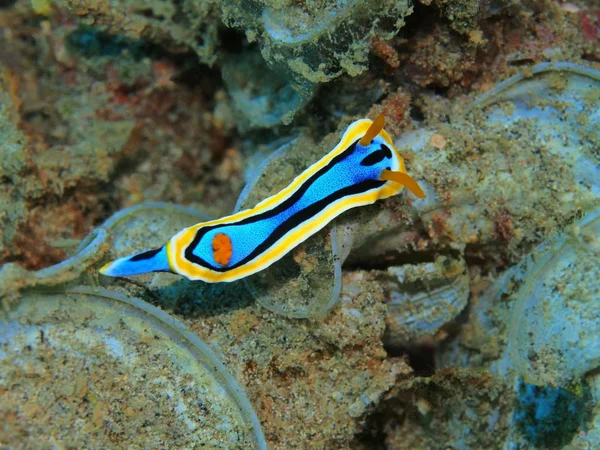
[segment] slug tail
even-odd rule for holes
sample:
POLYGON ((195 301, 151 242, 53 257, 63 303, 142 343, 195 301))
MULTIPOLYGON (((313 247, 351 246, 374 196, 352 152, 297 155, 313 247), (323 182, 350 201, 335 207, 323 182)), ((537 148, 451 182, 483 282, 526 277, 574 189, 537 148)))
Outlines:
POLYGON ((159 248, 120 258, 105 265, 99 270, 102 275, 113 277, 118 277, 142 274, 152 272, 172 272, 169 264, 166 245, 159 248))

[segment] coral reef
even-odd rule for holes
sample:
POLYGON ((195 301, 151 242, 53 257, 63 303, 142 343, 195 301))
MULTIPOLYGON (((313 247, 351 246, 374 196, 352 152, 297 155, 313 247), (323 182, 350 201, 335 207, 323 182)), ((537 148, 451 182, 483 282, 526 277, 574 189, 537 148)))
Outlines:
POLYGON ((187 59, 167 60, 160 49, 100 33, 96 30, 77 26, 64 14, 56 11, 55 30, 46 20, 32 26, 23 24, 29 12, 20 9, 0 11, 4 21, 16 23, 12 32, 1 35, 1 60, 10 62, 11 68, 2 70, 3 114, 2 124, 7 143, 14 141, 9 147, 2 147, 2 152, 11 150, 14 159, 23 161, 21 169, 14 168, 1 179, 15 178, 10 190, 14 200, 7 203, 12 211, 5 227, 1 255, 2 261, 17 261, 29 268, 40 268, 64 259, 66 250, 72 249, 71 240, 83 238, 100 220, 119 207, 139 202, 141 198, 168 200, 189 203, 200 198, 218 215, 231 210, 240 184, 239 152, 228 143, 233 129, 226 124, 232 121, 217 101, 204 95, 202 86, 188 85, 177 90, 171 78, 180 70, 183 77, 190 63, 187 59), (31 55, 24 36, 32 36, 39 55, 31 55), (230 203, 213 201, 218 198, 231 198, 230 203), (37 65, 46 64, 43 70, 37 65))
POLYGON ((288 1, 266 2, 245 2, 241 1, 223 2, 222 8, 225 21, 244 30, 250 41, 257 39, 260 43, 262 53, 266 61, 281 68, 286 67, 292 76, 292 80, 299 78, 314 83, 327 82, 345 73, 354 76, 366 70, 371 39, 376 36, 380 38, 389 38, 396 34, 404 24, 404 18, 411 10, 408 2, 404 0, 371 2, 366 0, 325 2, 309 0, 301 2, 288 1))
POLYGON ((599 307, 600 91, 599 11, 592 1, 435 0, 395 1, 172 1, 39 0, 28 2, 0 2, 0 421, 0 445, 64 447, 88 446, 266 448, 587 449, 600 447, 599 307), (358 117, 383 115, 410 172, 425 188, 428 197, 420 201, 407 193, 346 213, 264 272, 232 284, 197 284, 164 272, 108 281, 97 270, 110 259, 161 244, 181 228, 254 205, 274 193, 333 147, 346 126, 358 117))

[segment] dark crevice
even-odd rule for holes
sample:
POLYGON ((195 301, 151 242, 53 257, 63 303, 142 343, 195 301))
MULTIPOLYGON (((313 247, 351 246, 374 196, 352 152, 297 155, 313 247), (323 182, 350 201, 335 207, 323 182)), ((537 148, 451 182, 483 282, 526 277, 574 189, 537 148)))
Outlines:
POLYGON ((443 97, 447 97, 450 89, 450 86, 445 86, 432 84, 428 86, 429 90, 434 92, 437 96, 443 97))
POLYGON ((531 58, 519 58, 521 59, 516 59, 508 62, 508 65, 514 67, 524 67, 531 66, 535 64, 535 59, 531 58))
POLYGON ((383 255, 378 255, 378 258, 368 257, 360 257, 360 251, 350 254, 344 265, 344 270, 385 270, 389 267, 410 264, 433 263, 437 256, 444 255, 452 257, 458 257, 460 253, 451 251, 443 252, 435 251, 431 251, 415 252, 417 251, 401 252, 391 250, 383 255))
POLYGON ((156 16, 153 10, 149 8, 143 8, 145 9, 136 10, 135 13, 147 18, 151 19, 160 20, 165 20, 163 19, 165 18, 156 16))
MULTIPOLYGON (((509 256, 507 248, 497 244, 469 244, 464 248, 463 256, 468 267, 472 267, 476 266, 480 268, 482 276, 492 273, 497 273, 506 269, 518 261, 512 261, 509 256)), ((523 256, 530 251, 528 250, 523 250, 523 256)), ((520 256, 517 260, 521 260, 520 256)))
POLYGON ((386 435, 384 428, 381 424, 386 423, 389 419, 387 413, 378 411, 368 416, 367 421, 363 431, 355 436, 355 440, 358 445, 351 445, 351 448, 367 448, 371 450, 384 450, 387 448, 386 443, 386 435))
POLYGON ((585 52, 582 56, 582 60, 583 59, 587 61, 595 63, 600 62, 600 52, 592 53, 585 52))
POLYGON ((386 349, 390 357, 394 357, 407 356, 409 365, 413 370, 415 376, 424 377, 429 377, 434 375, 436 369, 435 364, 435 347, 422 345, 409 348, 402 348, 386 349))
POLYGON ((186 54, 182 55, 175 55, 176 57, 171 60, 177 64, 178 70, 170 80, 177 84, 189 88, 199 88, 204 93, 213 93, 221 87, 222 83, 220 71, 216 69, 200 63, 195 54, 186 54))
POLYGON ((241 53, 248 46, 246 38, 243 32, 236 29, 223 27, 219 29, 219 41, 221 44, 222 48, 226 53, 237 54, 241 53))
MULTIPOLYGON (((377 409, 366 417, 365 425, 360 433, 356 434, 354 443, 351 443, 350 448, 367 448, 370 450, 384 450, 389 448, 386 442, 390 425, 399 424, 404 422, 414 415, 414 411, 406 405, 406 400, 401 400, 397 397, 382 401, 377 407, 377 409)), ((414 392, 407 392, 403 397, 407 396, 414 399, 414 392)))
POLYGON ((402 37, 410 40, 414 38, 419 34, 423 33, 428 28, 433 26, 439 22, 440 12, 438 8, 433 5, 427 6, 418 2, 413 2, 413 13, 405 18, 405 23, 400 32, 402 37))
POLYGON ((415 121, 419 123, 423 122, 425 119, 425 115, 421 108, 417 105, 413 103, 412 105, 411 103, 410 114, 411 118, 415 121))
POLYGON ((155 60, 169 60, 177 69, 171 80, 175 83, 190 88, 201 87, 202 91, 213 92, 222 84, 219 71, 199 62, 198 57, 194 52, 188 51, 179 53, 170 51, 164 47, 142 39, 136 40, 117 35, 111 34, 89 26, 81 26, 67 36, 67 41, 69 50, 89 59, 100 58, 118 58, 124 54, 136 61, 148 58, 155 60))

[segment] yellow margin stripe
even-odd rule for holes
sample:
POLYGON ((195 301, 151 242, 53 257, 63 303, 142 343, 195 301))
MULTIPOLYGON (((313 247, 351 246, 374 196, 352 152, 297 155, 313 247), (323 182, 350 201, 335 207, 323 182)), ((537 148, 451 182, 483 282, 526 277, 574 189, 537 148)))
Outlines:
MULTIPOLYGON (((216 272, 192 263, 185 258, 184 251, 192 241, 199 228, 226 223, 235 223, 248 217, 276 207, 296 191, 310 177, 365 134, 373 122, 367 118, 352 123, 344 133, 341 140, 330 152, 299 175, 285 188, 278 193, 260 202, 254 207, 223 218, 194 225, 181 231, 171 238, 167 246, 168 260, 172 270, 192 280, 203 280, 209 282, 235 281, 257 272, 265 268, 282 257, 291 249, 326 226, 329 222, 343 212, 354 207, 370 204, 377 200, 393 196, 402 190, 403 185, 393 182, 387 183, 377 190, 337 200, 319 213, 319 220, 307 220, 292 230, 275 246, 271 247, 249 263, 226 272, 216 272)), ((384 129, 378 133, 393 150, 399 165, 394 171, 406 172, 404 161, 395 147, 390 136, 384 129)))

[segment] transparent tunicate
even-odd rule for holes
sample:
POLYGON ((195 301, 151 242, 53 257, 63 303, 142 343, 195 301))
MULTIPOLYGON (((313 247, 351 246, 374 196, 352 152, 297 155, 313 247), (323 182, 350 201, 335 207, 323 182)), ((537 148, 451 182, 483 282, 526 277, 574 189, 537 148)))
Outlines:
POLYGON ((538 385, 555 385, 562 386, 577 379, 600 365, 600 208, 586 215, 558 239, 539 248, 530 255, 534 263, 527 273, 524 283, 517 295, 509 330, 509 353, 516 368, 526 382, 538 385))
MULTIPOLYGON (((341 263, 338 253, 338 240, 335 227, 330 225, 301 244, 267 269, 244 279, 244 283, 257 301, 269 310, 287 317, 302 318, 322 318, 338 301, 341 288, 341 263)), ((268 157, 258 169, 254 171, 255 177, 248 181, 237 202, 235 212, 252 207, 265 198, 276 193, 292 181, 295 176, 321 157, 307 139, 300 138, 282 146, 268 157)))

